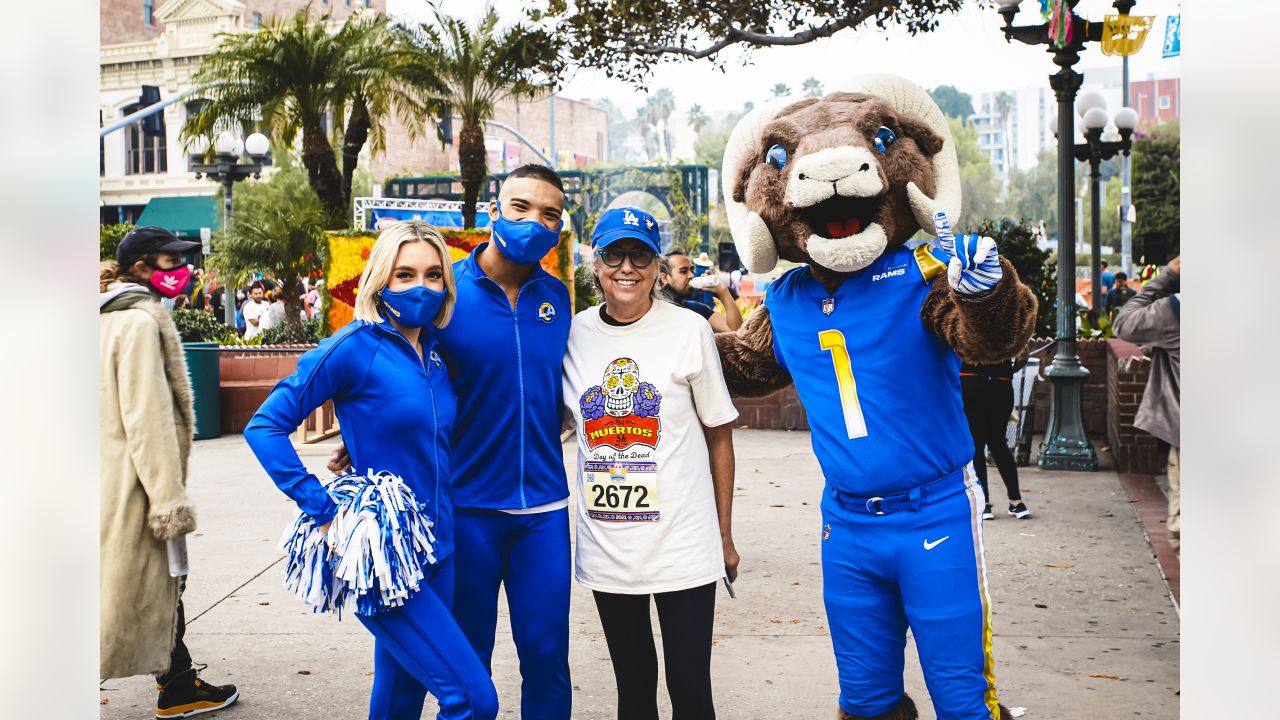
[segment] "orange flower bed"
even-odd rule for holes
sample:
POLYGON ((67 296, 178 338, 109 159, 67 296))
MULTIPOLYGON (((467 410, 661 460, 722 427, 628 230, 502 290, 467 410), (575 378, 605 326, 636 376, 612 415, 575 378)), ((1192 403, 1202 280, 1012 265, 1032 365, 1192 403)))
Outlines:
MULTIPOLYGON (((354 308, 359 279, 377 235, 373 232, 327 233, 327 263, 324 270, 328 328, 330 333, 350 323, 354 317, 354 308)), ((573 288, 573 254, 574 240, 571 233, 566 229, 556 247, 542 259, 541 266, 549 273, 565 282, 572 300, 573 288)), ((450 260, 454 262, 469 256, 476 247, 489 240, 489 229, 469 229, 439 228, 449 247, 450 260)))

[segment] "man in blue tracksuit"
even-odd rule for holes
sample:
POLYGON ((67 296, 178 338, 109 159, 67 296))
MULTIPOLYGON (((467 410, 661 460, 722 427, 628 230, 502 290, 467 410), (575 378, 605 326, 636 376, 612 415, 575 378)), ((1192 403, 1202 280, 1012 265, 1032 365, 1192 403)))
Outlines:
POLYGON ((529 720, 569 720, 572 708, 568 660, 569 606, 571 567, 567 484, 559 435, 561 424, 561 369, 573 310, 565 284, 537 264, 559 241, 564 201, 563 185, 554 171, 542 165, 525 165, 511 172, 489 210, 493 223, 493 239, 453 265, 458 292, 455 320, 438 335, 458 401, 453 443, 456 562, 454 612, 457 622, 490 672, 496 629, 499 585, 505 584, 513 634, 522 674, 521 716, 529 720))

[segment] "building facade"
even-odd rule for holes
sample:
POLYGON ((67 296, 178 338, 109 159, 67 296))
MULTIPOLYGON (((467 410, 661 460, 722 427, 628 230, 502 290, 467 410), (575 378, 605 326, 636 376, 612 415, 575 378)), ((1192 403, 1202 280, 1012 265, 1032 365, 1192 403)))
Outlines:
MULTIPOLYGON (((386 0, 178 0, 103 0, 101 5, 100 126, 108 125, 143 107, 142 86, 157 86, 160 100, 167 100, 186 91, 203 57, 217 48, 220 33, 249 32, 309 5, 316 19, 327 13, 338 23, 354 12, 385 12, 386 0)), ((191 173, 188 152, 179 139, 184 122, 201 108, 201 98, 191 95, 162 110, 163 131, 155 136, 144 132, 140 122, 116 131, 100 139, 100 206, 102 223, 135 222, 153 198, 214 196, 216 185, 191 173)), ((441 145, 433 122, 421 129, 424 138, 413 142, 407 129, 394 120, 388 127, 385 152, 371 156, 367 147, 359 165, 371 171, 375 184, 396 176, 457 171, 457 144, 441 145)), ((607 161, 607 117, 604 111, 578 100, 555 98, 555 143, 560 167, 580 167, 607 161)), ((546 96, 532 101, 499 103, 494 120, 508 126, 548 157, 551 153, 551 102, 546 96)), ((513 133, 488 125, 485 132, 490 171, 498 172, 541 159, 513 133)), ((454 118, 453 134, 460 132, 460 121, 454 118)))

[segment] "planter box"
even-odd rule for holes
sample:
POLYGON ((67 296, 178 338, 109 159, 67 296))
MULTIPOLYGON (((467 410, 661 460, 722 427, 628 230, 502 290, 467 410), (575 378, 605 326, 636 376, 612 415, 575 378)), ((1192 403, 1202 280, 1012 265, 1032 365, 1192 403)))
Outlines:
POLYGON ((292 346, 275 346, 265 349, 247 347, 225 346, 220 349, 220 388, 222 411, 221 424, 223 434, 241 433, 248 422, 273 388, 280 380, 296 371, 298 356, 316 345, 296 345, 292 346))

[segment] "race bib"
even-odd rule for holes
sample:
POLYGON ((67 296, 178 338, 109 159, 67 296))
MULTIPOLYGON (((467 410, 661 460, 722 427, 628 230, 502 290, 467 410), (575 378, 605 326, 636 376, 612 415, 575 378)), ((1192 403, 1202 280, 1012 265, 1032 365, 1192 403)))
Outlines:
POLYGON ((584 494, 588 518, 612 522, 650 522, 659 520, 660 514, 656 491, 657 464, 650 462, 602 461, 585 461, 583 466, 584 494))

